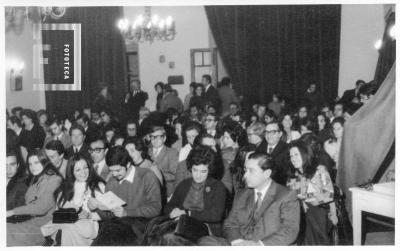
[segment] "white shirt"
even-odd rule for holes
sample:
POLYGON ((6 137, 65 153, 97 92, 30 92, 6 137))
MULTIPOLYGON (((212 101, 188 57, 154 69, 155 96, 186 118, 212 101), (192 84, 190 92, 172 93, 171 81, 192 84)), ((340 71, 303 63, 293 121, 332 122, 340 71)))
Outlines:
POLYGON ((254 192, 255 202, 257 202, 257 197, 258 199, 257 193, 260 192, 261 192, 261 200, 262 202, 272 182, 271 179, 269 179, 268 184, 261 190, 254 189, 254 192))
POLYGON ((188 142, 184 147, 183 146, 179 152, 178 162, 180 162, 187 159, 187 157, 190 152, 192 148, 192 147, 188 142))
POLYGON ((119 185, 120 184, 125 180, 126 180, 131 183, 133 183, 135 171, 135 167, 134 166, 131 166, 130 170, 131 169, 126 177, 119 181, 119 185))
POLYGON ((15 132, 18 137, 22 131, 22 128, 18 128, 16 132, 15 130, 15 132))
POLYGON ((159 154, 164 146, 159 147, 161 148, 153 148, 153 159, 155 159, 159 154))
POLYGON ((106 164, 105 157, 104 159, 99 162, 100 163, 94 164, 97 165, 97 174, 100 175, 102 171, 102 170, 106 164))
POLYGON ((64 133, 62 131, 58 136, 54 136, 54 140, 61 140, 62 137, 64 133))
POLYGON ((209 88, 210 88, 211 84, 210 84, 206 86, 205 91, 206 93, 209 88))
POLYGON ((79 152, 81 148, 83 145, 82 143, 80 146, 73 146, 73 148, 74 154, 75 152, 79 152), (77 148, 77 151, 76 150, 77 148))
POLYGON ((277 145, 278 143, 272 146, 270 145, 267 145, 267 153, 269 153, 269 151, 272 153, 274 149, 277 145))

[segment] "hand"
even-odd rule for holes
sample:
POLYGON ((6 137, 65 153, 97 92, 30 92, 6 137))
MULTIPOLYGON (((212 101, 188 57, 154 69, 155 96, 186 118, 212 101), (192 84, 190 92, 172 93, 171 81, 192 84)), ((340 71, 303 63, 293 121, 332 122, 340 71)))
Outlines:
POLYGON ((14 215, 14 211, 12 210, 8 210, 6 214, 6 217, 10 217, 14 215))
POLYGON ((330 219, 333 225, 337 225, 338 221, 338 218, 336 212, 330 212, 328 215, 329 219, 330 219))
POLYGON ((92 211, 98 208, 99 204, 98 200, 97 200, 94 198, 89 198, 87 205, 90 210, 92 211))
POLYGON ((130 94, 129 92, 127 93, 126 94, 125 99, 125 103, 128 102, 130 94))
POLYGON ((258 246, 262 245, 260 243, 256 241, 249 240, 237 239, 239 240, 235 240, 231 242, 231 245, 234 246, 258 246))
POLYGON ((79 213, 78 217, 79 215, 79 219, 88 219, 92 217, 90 217, 91 213, 85 210, 83 210, 79 213))
POLYGON ((176 218, 186 213, 185 212, 185 211, 178 208, 174 208, 171 212, 169 216, 172 219, 176 218))
POLYGON ((120 218, 126 216, 127 216, 127 214, 123 207, 116 207, 111 210, 114 214, 116 217, 120 218))

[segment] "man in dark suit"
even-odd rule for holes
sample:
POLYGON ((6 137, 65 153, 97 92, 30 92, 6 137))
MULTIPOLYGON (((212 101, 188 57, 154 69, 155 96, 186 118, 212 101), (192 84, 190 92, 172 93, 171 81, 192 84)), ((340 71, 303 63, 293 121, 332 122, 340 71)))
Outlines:
POLYGON ((347 106, 353 102, 353 99, 357 97, 358 99, 359 90, 361 87, 361 86, 365 84, 365 81, 361 80, 357 80, 356 83, 356 87, 353 89, 346 90, 343 95, 339 101, 339 103, 341 103, 347 106))
POLYGON ((145 103, 148 98, 148 96, 147 92, 143 92, 141 89, 141 85, 140 80, 136 79, 137 80, 132 80, 130 84, 130 92, 126 93, 124 102, 123 106, 125 109, 125 115, 126 115, 135 120, 138 120, 139 116, 139 112, 140 108, 145 106, 145 103))
POLYGON ((166 196, 167 198, 171 196, 174 190, 175 186, 175 178, 178 162, 178 152, 176 149, 165 146, 166 136, 166 132, 163 126, 154 126, 151 130, 150 137, 152 146, 149 150, 149 154, 153 160, 153 164, 155 164, 162 173, 166 190, 166 196))
POLYGON ((300 219, 300 208, 295 191, 291 191, 289 188, 279 185, 271 179, 275 169, 272 159, 263 153, 251 153, 246 160, 245 165, 246 170, 244 177, 248 187, 238 193, 235 198, 233 203, 233 207, 223 225, 223 238, 206 236, 199 240, 199 245, 224 245, 243 246, 266 245, 291 245, 296 239, 299 231, 300 219))
POLYGON ((62 121, 58 118, 54 118, 49 121, 49 126, 51 133, 51 135, 46 136, 43 148, 51 141, 54 140, 60 140, 63 145, 65 149, 66 149, 72 145, 71 138, 69 134, 62 129, 63 125, 62 121))
POLYGON ((103 139, 101 138, 97 138, 92 141, 88 150, 91 156, 93 163, 94 168, 97 173, 104 181, 108 182, 108 181, 110 177, 110 172, 108 167, 106 163, 105 157, 107 152, 106 145, 103 139))
POLYGON ((272 157, 277 169, 275 173, 272 177, 273 180, 279 184, 286 186, 287 178, 287 173, 289 165, 289 159, 288 144, 282 141, 281 138, 283 134, 283 125, 276 121, 274 121, 267 124, 265 132, 265 138, 259 147, 257 147, 256 151, 268 154, 272 157))
POLYGON ((91 142, 100 136, 100 132, 98 126, 93 122, 89 119, 88 115, 84 114, 80 114, 77 118, 76 120, 77 124, 81 125, 84 129, 86 134, 85 139, 85 144, 89 145, 91 142))
POLYGON ((212 104, 216 109, 218 112, 220 109, 220 105, 221 103, 219 95, 217 90, 212 85, 212 80, 210 75, 206 74, 202 76, 202 84, 204 85, 205 91, 204 96, 206 105, 208 103, 212 104))
POLYGON ((73 125, 70 129, 70 133, 72 144, 69 148, 68 147, 65 154, 66 159, 69 159, 72 155, 77 154, 79 154, 83 156, 88 159, 91 159, 90 155, 88 151, 89 147, 84 143, 85 135, 86 135, 85 131, 83 127, 79 125, 73 125))

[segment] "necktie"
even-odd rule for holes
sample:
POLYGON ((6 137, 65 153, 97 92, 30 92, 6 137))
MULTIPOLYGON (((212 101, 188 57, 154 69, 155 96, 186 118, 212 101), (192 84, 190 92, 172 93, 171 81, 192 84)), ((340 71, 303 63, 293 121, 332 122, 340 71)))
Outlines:
POLYGON ((273 149, 272 147, 269 147, 267 153, 270 154, 272 153, 273 149))
POLYGON ((262 193, 261 192, 257 192, 257 199, 255 205, 255 212, 257 212, 260 208, 262 202, 261 195, 262 197, 262 193))
POLYGON ((77 155, 78 151, 78 148, 75 148, 75 152, 77 155))
POLYGON ((258 210, 259 210, 262 203, 262 202, 261 198, 262 194, 261 192, 257 192, 257 199, 251 211, 251 216, 249 224, 247 226, 245 233, 245 238, 248 239, 252 239, 254 231, 254 229, 257 223, 256 214, 258 210))

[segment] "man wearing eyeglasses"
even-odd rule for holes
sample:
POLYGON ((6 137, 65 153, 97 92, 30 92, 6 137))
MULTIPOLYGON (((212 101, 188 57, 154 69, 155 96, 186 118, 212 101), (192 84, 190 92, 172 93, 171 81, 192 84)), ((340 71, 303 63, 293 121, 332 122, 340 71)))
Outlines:
POLYGON ((96 139, 95 139, 90 143, 89 152, 93 161, 93 164, 94 168, 99 176, 103 178, 106 182, 109 180, 110 176, 110 172, 105 160, 105 155, 106 157, 107 150, 105 147, 105 143, 103 139, 99 138, 98 138, 96 139))
POLYGON ((168 199, 171 196, 174 190, 175 177, 178 163, 178 151, 165 145, 166 139, 166 132, 163 126, 155 126, 151 129, 150 138, 151 142, 151 146, 149 152, 154 164, 158 167, 162 174, 164 179, 164 183, 166 188, 166 195, 168 199))
POLYGON ((213 136, 214 137, 216 137, 216 127, 218 122, 218 118, 217 115, 210 113, 208 113, 204 121, 204 128, 206 129, 207 133, 213 136))
POLYGON ((262 146, 257 148, 257 152, 258 151, 269 154, 273 160, 277 170, 275 174, 272 178, 278 183, 282 185, 286 185, 287 173, 289 163, 288 152, 288 147, 287 143, 283 142, 281 138, 283 134, 283 125, 276 121, 272 121, 266 125, 265 134, 265 140, 262 144, 262 146))

